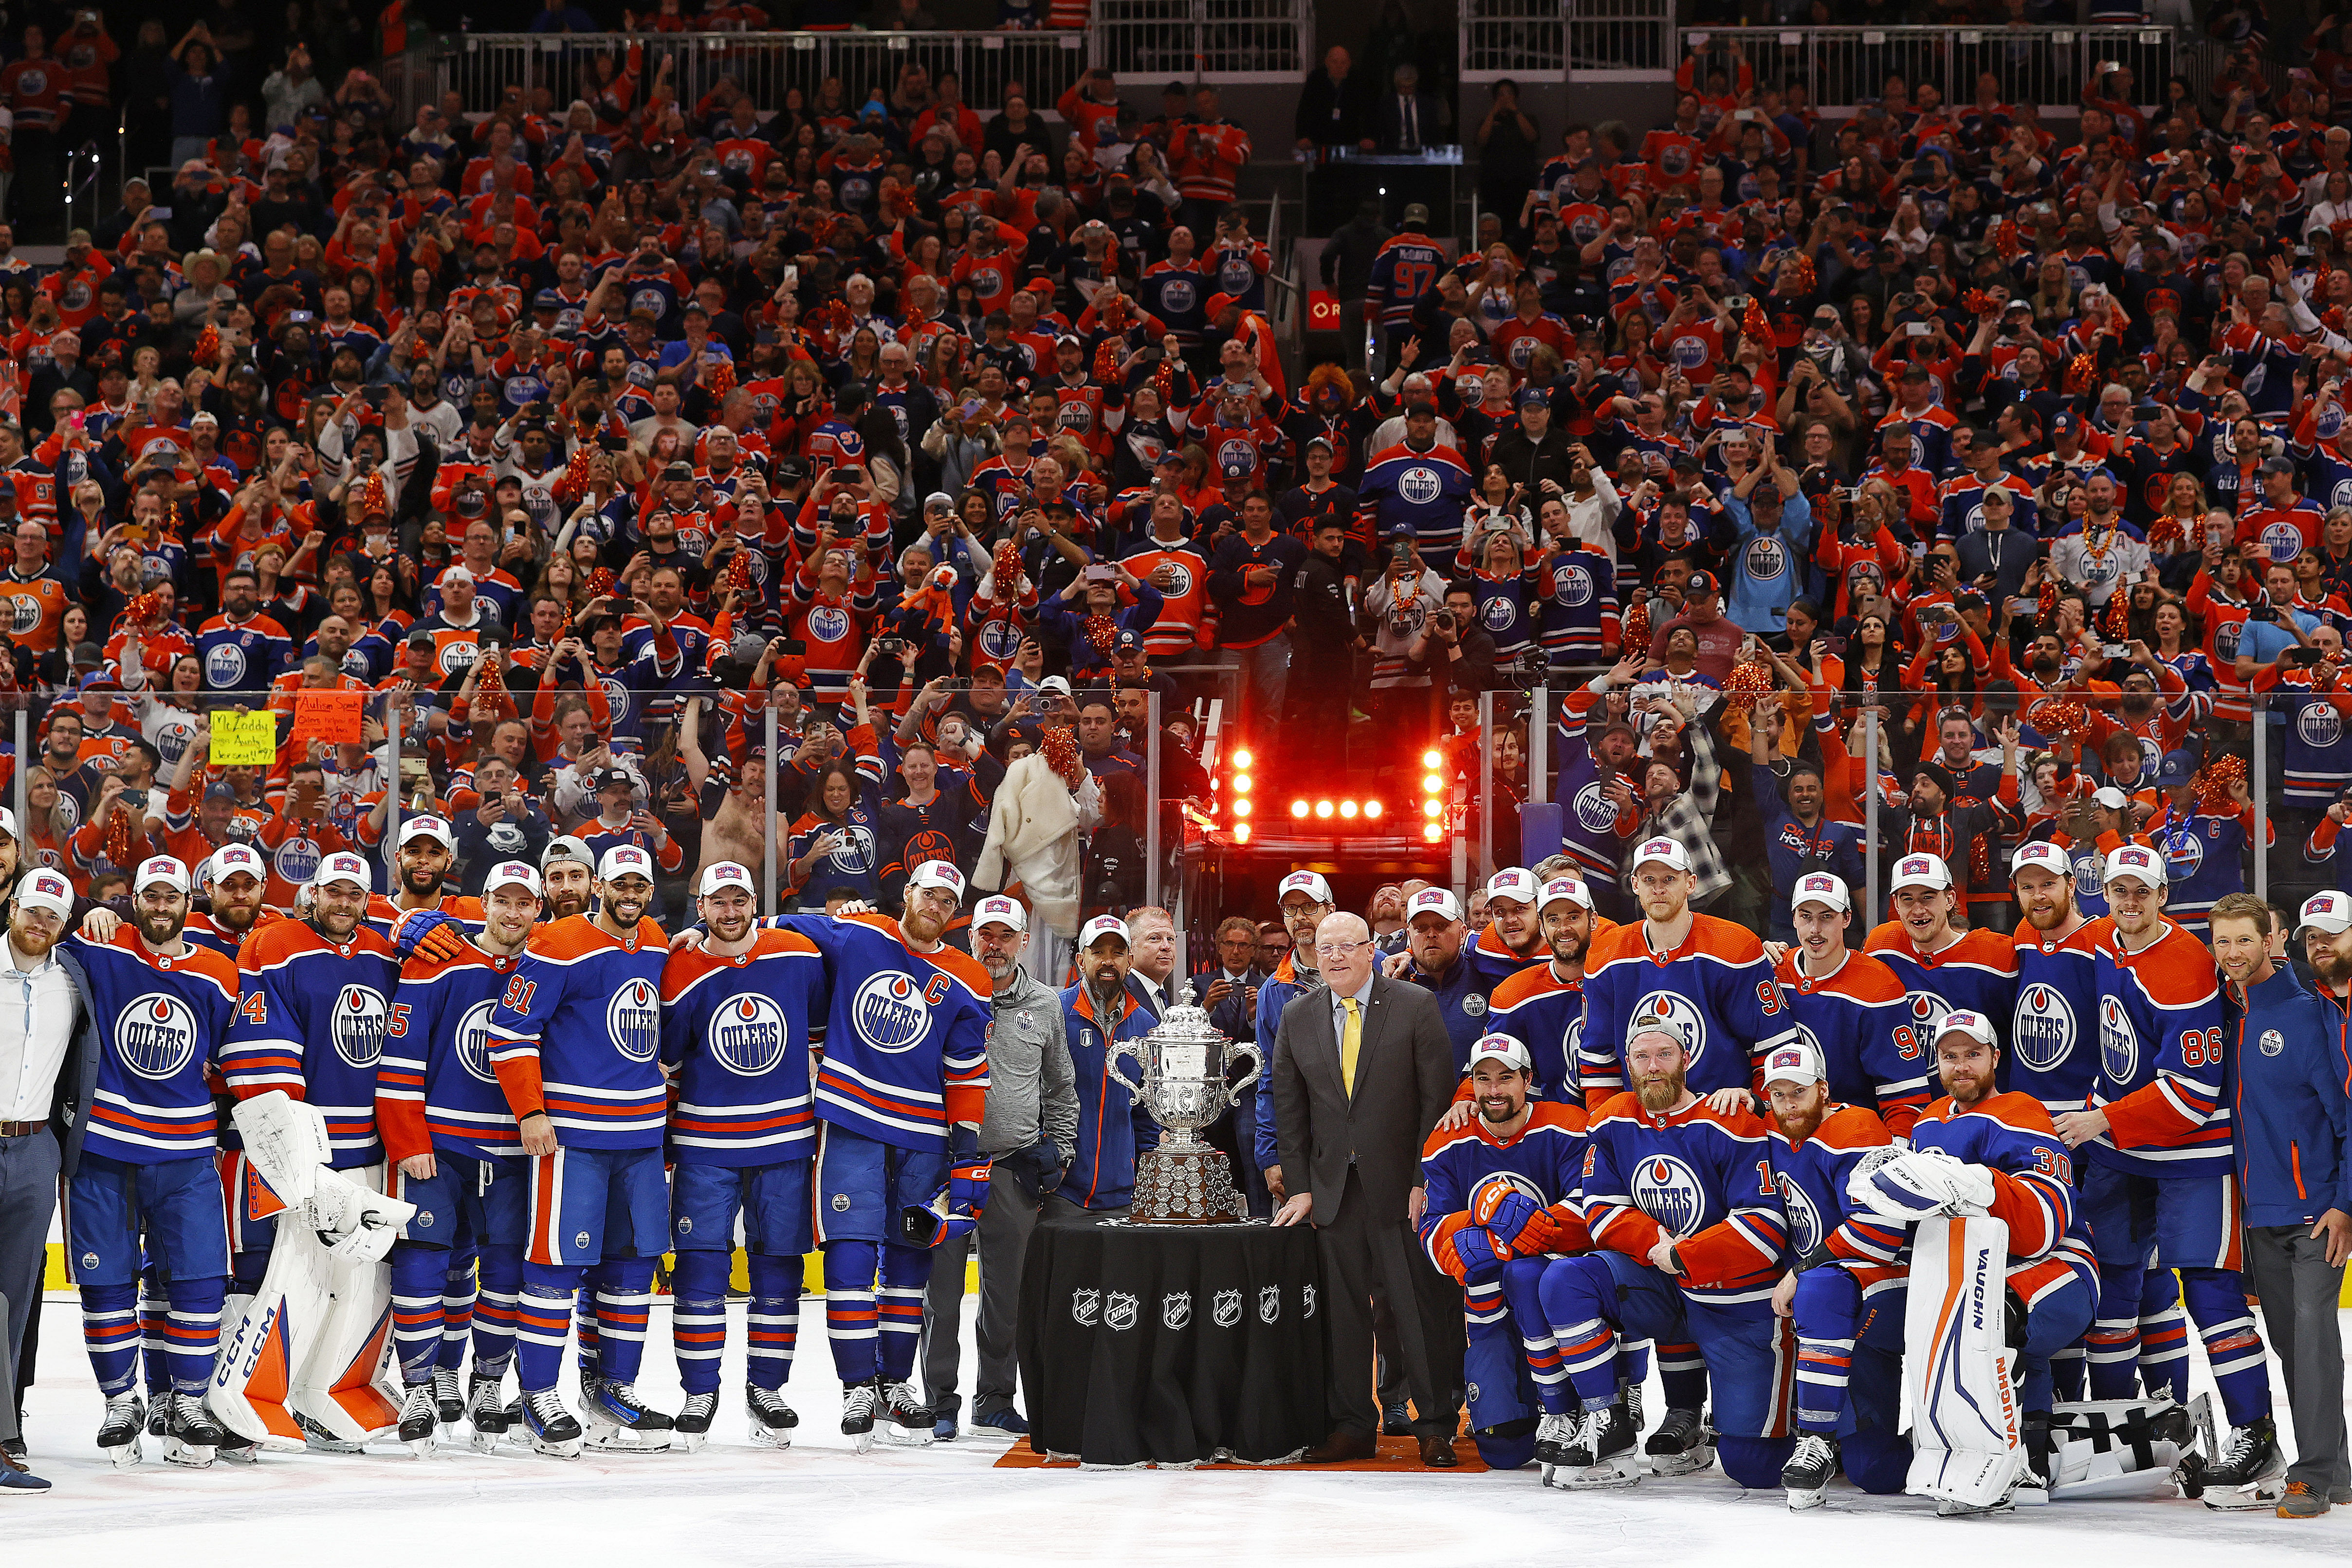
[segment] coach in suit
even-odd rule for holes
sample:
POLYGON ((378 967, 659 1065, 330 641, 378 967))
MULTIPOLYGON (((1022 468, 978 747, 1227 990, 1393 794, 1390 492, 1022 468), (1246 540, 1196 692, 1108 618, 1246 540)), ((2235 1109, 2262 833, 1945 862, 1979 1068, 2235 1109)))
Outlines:
POLYGON ((1437 1003, 1426 990, 1376 975, 1370 929, 1355 914, 1332 914, 1316 931, 1316 957, 1328 987, 1302 994, 1283 1009, 1274 1044, 1271 1075, 1277 1142, 1291 1191, 1274 1223, 1312 1222, 1317 1229, 1328 1313, 1328 1399, 1334 1429, 1306 1458, 1324 1463, 1370 1457, 1381 1417, 1373 1389, 1372 1297, 1381 1296, 1392 1307, 1406 1381, 1416 1407, 1415 1431, 1424 1465, 1451 1468, 1453 1423, 1419 1309, 1413 1270, 1421 1264, 1413 1228, 1423 1201, 1421 1152, 1427 1135, 1451 1101, 1457 1081, 1454 1054, 1437 1003))

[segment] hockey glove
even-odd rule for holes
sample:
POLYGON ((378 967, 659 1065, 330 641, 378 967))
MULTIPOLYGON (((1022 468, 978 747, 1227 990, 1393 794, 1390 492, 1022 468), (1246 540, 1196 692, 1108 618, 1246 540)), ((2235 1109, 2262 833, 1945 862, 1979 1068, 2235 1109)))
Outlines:
POLYGON ((1848 1184, 1848 1194, 1861 1207, 1883 1218, 1914 1222, 1928 1218, 1985 1212, 1992 1197, 1992 1179, 1982 1167, 1969 1165, 1938 1149, 1897 1154, 1881 1161, 1866 1160, 1858 1164, 1848 1184))
POLYGON ((1473 1223, 1483 1226, 1492 1237, 1510 1250, 1506 1256, 1541 1249, 1519 1247, 1523 1234, 1542 1212, 1540 1205, 1517 1189, 1501 1183, 1485 1184, 1474 1195, 1470 1213, 1473 1223))
POLYGON ((1453 1232, 1450 1237, 1455 1255, 1462 1264, 1462 1278, 1465 1283, 1476 1282, 1482 1275, 1493 1275, 1499 1268, 1502 1260, 1489 1233, 1477 1224, 1468 1224, 1453 1232))
POLYGON ((393 946, 403 960, 420 953, 430 961, 443 963, 463 953, 467 944, 463 925, 439 910, 421 910, 408 912, 396 923, 393 946))

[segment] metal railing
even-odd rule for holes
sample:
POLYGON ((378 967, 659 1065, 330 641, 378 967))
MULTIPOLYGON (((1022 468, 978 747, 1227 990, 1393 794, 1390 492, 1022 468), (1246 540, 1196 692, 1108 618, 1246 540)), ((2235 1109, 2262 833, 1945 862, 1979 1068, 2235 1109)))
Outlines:
POLYGON ((1698 83, 1719 64, 1736 87, 1741 59, 1753 68, 1757 87, 1802 85, 1813 108, 1831 112, 1850 109, 1861 98, 1881 96, 1889 77, 1899 77, 1908 90, 1931 83, 1956 107, 1974 101, 1980 74, 1995 77, 2002 101, 2053 110, 2075 106, 2103 64, 2118 64, 2133 71, 2135 100, 2144 104, 2161 101, 2167 78, 2181 73, 2200 89, 2219 57, 2216 49, 2171 27, 2157 26, 2062 27, 1743 27, 1692 29, 1682 34, 1682 58, 1699 58, 1698 83))
POLYGON ((642 79, 650 84, 665 59, 672 59, 677 98, 689 108, 724 76, 734 78, 764 110, 776 109, 793 88, 813 100, 821 83, 838 79, 851 114, 875 88, 890 92, 908 64, 921 65, 935 80, 945 70, 957 74, 964 101, 992 113, 1011 85, 1023 89, 1034 108, 1047 111, 1088 68, 1087 35, 1077 31, 874 33, 825 31, 669 35, 551 35, 473 33, 446 38, 435 61, 431 92, 459 91, 468 110, 492 109, 509 85, 551 89, 560 108, 575 97, 593 97, 585 85, 598 56, 623 57, 631 44, 643 45, 642 79))
POLYGON ((1316 58, 1314 12, 1305 0, 1096 0, 1088 37, 1091 63, 1125 77, 1190 80, 1213 84, 1297 83, 1316 58))
POLYGON ((1656 79, 1671 74, 1675 65, 1674 8, 1670 0, 1463 0, 1458 15, 1460 79, 1465 82, 1490 82, 1499 79, 1656 79))

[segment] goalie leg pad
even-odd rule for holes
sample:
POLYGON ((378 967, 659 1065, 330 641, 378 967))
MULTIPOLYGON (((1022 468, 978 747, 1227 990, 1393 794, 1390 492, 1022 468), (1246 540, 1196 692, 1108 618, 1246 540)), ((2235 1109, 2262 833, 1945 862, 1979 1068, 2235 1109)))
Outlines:
POLYGON ((1906 1374, 1915 1412, 1914 1453, 1906 1490, 1977 1510, 1998 1505, 2009 1495, 2021 1464, 2022 1415, 2010 1373, 2005 1320, 2007 1226, 1990 1217, 1925 1220, 1915 1234, 1906 1315, 1906 1374))
POLYGON ((288 1205, 310 1197, 316 1173, 331 1164, 333 1152, 323 1115, 316 1107, 290 1097, 279 1089, 237 1102, 232 1115, 244 1144, 247 1162, 288 1205))
POLYGON ((2052 1410, 2053 1500, 2150 1496, 2169 1480, 2173 1468, 2188 1450, 2176 1437, 2181 1431, 2194 1431, 2193 1424, 2170 1418, 2179 1408, 2167 1400, 2063 1403, 2052 1410))

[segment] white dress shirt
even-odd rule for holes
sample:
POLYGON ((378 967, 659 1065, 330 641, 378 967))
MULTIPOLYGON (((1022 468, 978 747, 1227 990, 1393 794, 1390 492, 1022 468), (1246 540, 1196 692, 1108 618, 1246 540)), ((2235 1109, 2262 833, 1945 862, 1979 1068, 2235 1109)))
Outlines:
POLYGON ((0 1121, 47 1122, 54 1108, 58 1077, 65 1063, 76 1011, 73 984, 53 952, 29 966, 11 939, 5 942, 7 967, 0 972, 0 1121))

